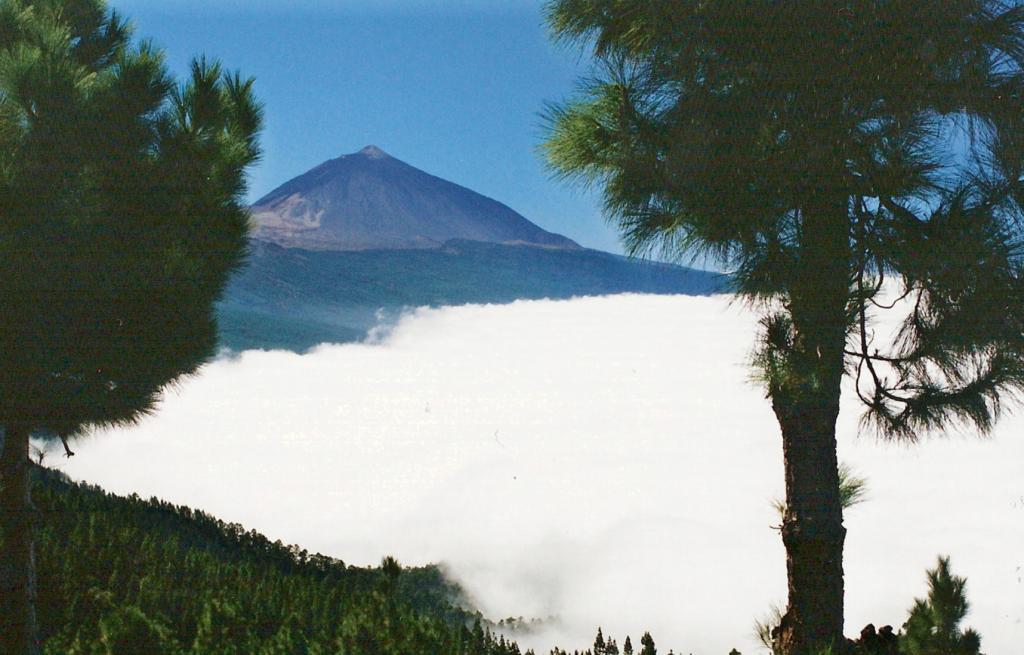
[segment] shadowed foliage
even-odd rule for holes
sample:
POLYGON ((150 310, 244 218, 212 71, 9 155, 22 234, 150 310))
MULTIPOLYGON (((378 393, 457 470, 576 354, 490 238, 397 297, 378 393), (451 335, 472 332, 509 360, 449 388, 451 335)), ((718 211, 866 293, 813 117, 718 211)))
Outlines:
POLYGON ((148 43, 133 44, 128 24, 100 0, 3 0, 0 4, 0 305, 5 313, 0 333, 0 424, 4 428, 2 525, 5 532, 3 634, 10 652, 36 652, 31 618, 31 532, 27 477, 28 435, 67 438, 89 427, 130 422, 151 409, 165 384, 193 371, 210 356, 217 342, 213 303, 243 258, 248 216, 242 202, 245 168, 257 159, 261 109, 252 96, 252 81, 224 72, 216 62, 194 61, 188 81, 180 87, 168 76, 161 53, 148 43))
POLYGON ((114 496, 94 486, 72 483, 55 471, 33 466, 34 496, 46 519, 38 534, 40 592, 38 605, 41 638, 46 655, 207 655, 236 652, 246 655, 291 655, 302 653, 377 655, 518 655, 522 651, 510 641, 501 649, 492 626, 467 608, 463 592, 435 566, 404 568, 388 557, 379 568, 363 568, 266 537, 235 523, 225 523, 203 512, 153 499, 114 496))
POLYGON ((776 637, 785 653, 809 653, 817 645, 842 644, 844 536, 835 439, 841 378, 853 374, 867 424, 886 437, 910 440, 955 425, 989 431, 1006 399, 1024 388, 1024 286, 1021 275, 1024 153, 1024 8, 1016 2, 990 0, 779 3, 613 0, 552 0, 546 9, 553 36, 593 51, 597 70, 573 102, 549 108, 546 153, 556 174, 601 188, 608 217, 618 223, 634 254, 656 250, 675 259, 708 252, 731 270, 736 292, 763 310, 763 328, 754 363, 771 401, 783 435, 787 496, 782 536, 787 549, 790 601, 776 637), (874 333, 875 321, 887 311, 895 312, 903 326, 893 339, 874 333))
POLYGON ((970 609, 966 596, 966 579, 951 574, 949 557, 940 557, 935 569, 928 571, 929 592, 926 599, 917 599, 903 628, 904 634, 901 643, 901 653, 908 655, 979 655, 981 640, 979 634, 972 629, 961 630, 960 625, 970 609))

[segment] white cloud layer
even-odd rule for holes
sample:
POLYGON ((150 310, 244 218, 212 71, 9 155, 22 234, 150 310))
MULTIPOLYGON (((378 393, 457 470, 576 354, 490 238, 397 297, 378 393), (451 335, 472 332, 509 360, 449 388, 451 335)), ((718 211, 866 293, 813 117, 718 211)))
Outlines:
MULTIPOLYGON (((196 507, 286 541, 364 565, 391 553, 407 564, 444 561, 489 616, 560 617, 552 630, 519 641, 539 649, 587 647, 598 625, 620 640, 650 630, 662 651, 721 655, 733 648, 756 653, 751 622, 785 599, 785 564, 771 499, 782 495, 781 444, 770 408, 746 367, 757 318, 722 297, 617 296, 416 311, 375 344, 323 346, 308 355, 256 351, 213 363, 167 396, 157 415, 130 429, 107 431, 77 445, 77 456, 58 465, 71 475, 119 493, 137 492, 196 507)), ((869 500, 847 513, 847 634, 855 635, 865 623, 900 625, 914 597, 925 593, 924 573, 939 554, 951 554, 954 572, 966 576, 973 609, 967 623, 981 632, 985 653, 1014 653, 1024 640, 1024 421, 1009 416, 988 441, 953 436, 912 447, 878 444, 871 436, 856 437, 858 409, 848 401, 840 420, 840 457, 869 479, 869 500)))

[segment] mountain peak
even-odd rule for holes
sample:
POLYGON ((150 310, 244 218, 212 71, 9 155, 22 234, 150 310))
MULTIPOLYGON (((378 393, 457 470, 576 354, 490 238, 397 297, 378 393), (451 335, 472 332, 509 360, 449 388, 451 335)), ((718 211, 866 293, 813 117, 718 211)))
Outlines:
POLYGON ((375 145, 368 145, 358 152, 332 159, 285 183, 255 203, 251 209, 254 238, 283 246, 317 250, 436 249, 452 239, 573 249, 579 248, 578 244, 563 236, 545 231, 500 202, 419 170, 392 157, 375 145))
POLYGON ((390 156, 377 146, 372 144, 364 147, 355 154, 361 155, 373 159, 382 159, 390 156))

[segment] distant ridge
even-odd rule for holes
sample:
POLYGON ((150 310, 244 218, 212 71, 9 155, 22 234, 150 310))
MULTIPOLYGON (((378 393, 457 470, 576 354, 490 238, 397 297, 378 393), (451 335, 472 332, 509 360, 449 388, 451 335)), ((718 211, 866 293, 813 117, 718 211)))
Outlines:
POLYGON ((235 275, 219 308, 221 344, 235 351, 253 348, 279 348, 302 352, 322 342, 349 342, 363 340, 373 328, 392 322, 408 307, 445 306, 473 303, 507 303, 520 299, 555 299, 623 293, 639 293, 703 295, 724 292, 729 280, 723 275, 670 265, 638 261, 596 250, 547 248, 452 239, 439 249, 319 251, 282 247, 269 242, 254 242, 249 266, 235 275))
POLYGON ((466 188, 424 172, 389 155, 377 146, 369 145, 358 152, 327 161, 271 191, 252 206, 253 238, 291 248, 339 251, 387 249, 434 249, 453 239, 503 244, 523 244, 561 249, 579 249, 578 244, 563 236, 545 231, 505 205, 466 188))

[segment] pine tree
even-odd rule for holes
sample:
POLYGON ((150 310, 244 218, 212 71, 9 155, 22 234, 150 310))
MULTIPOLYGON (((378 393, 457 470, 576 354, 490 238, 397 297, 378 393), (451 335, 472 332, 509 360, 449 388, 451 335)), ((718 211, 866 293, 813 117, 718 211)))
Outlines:
POLYGON ((940 557, 935 569, 928 572, 929 591, 927 599, 917 599, 903 628, 904 633, 900 641, 900 650, 907 655, 978 655, 980 651, 980 637, 972 628, 961 632, 960 625, 970 609, 966 596, 966 579, 951 574, 949 557, 940 557))
POLYGON ((100 643, 102 647, 102 655, 138 655, 144 653, 148 655, 177 655, 179 650, 167 628, 144 613, 138 607, 129 606, 115 610, 100 621, 100 643))
POLYGON ((654 641, 649 632, 645 632, 641 640, 642 649, 641 650, 640 655, 657 655, 657 652, 654 641))
POLYGON ((601 628, 599 626, 597 633, 594 643, 593 648, 593 655, 605 655, 605 649, 606 647, 605 642, 601 628))
POLYGON ((0 561, 0 640, 6 653, 37 654, 29 459, 29 435, 62 439, 71 455, 66 439, 93 426, 129 423, 152 408, 165 384, 193 371, 211 356, 217 340, 213 304, 244 255, 247 215, 243 204, 245 168, 257 159, 261 109, 252 97, 252 81, 223 73, 217 63, 193 62, 190 81, 179 89, 167 74, 161 53, 145 42, 133 46, 127 23, 100 0, 0 0, 0 305, 5 313, 0 338, 0 425, 2 429, 0 517, 4 538, 0 561))
POLYGON ((624 642, 623 649, 623 655, 633 655, 633 647, 629 636, 627 636, 624 642))
POLYGON ((578 42, 593 52, 599 70, 576 100, 549 110, 548 160, 557 174, 602 187, 606 214, 620 225, 628 249, 636 255, 656 251, 673 260, 708 253, 729 270, 737 293, 764 310, 756 364, 782 434, 786 489, 782 536, 787 555, 789 602, 775 640, 788 655, 805 655, 843 640, 843 519, 835 431, 843 375, 855 376, 855 392, 866 408, 866 422, 889 438, 913 440, 953 423, 990 430, 1004 400, 1024 388, 1024 6, 1017 0, 769 2, 649 2, 645 0, 549 0, 548 21, 557 38, 578 42), (887 311, 906 313, 898 338, 886 342, 872 331, 873 320, 887 311))
POLYGON ((253 652, 256 641, 246 620, 238 605, 231 601, 212 599, 205 603, 197 627, 195 640, 192 646, 191 655, 246 655, 253 652))

